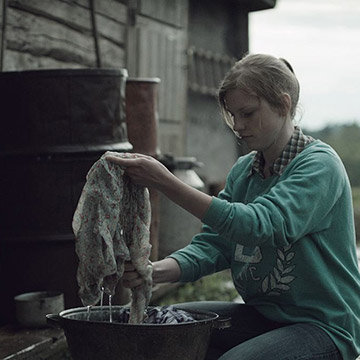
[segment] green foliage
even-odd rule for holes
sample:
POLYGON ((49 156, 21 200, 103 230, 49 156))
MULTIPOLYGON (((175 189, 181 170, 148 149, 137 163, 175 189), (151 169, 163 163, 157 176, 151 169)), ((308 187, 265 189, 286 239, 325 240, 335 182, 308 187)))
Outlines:
POLYGON ((160 305, 165 305, 184 302, 195 301, 208 301, 212 300, 217 301, 232 301, 240 296, 235 289, 231 278, 230 271, 223 271, 218 273, 205 277, 195 282, 181 285, 175 290, 163 297, 158 303, 160 305))
POLYGON ((352 190, 353 197, 354 213, 355 224, 356 234, 356 240, 359 247, 360 245, 360 187, 353 187, 352 190))
POLYGON ((352 124, 338 125, 325 127, 324 129, 314 132, 308 131, 304 128, 304 133, 319 139, 332 146, 339 155, 343 162, 348 174, 352 188, 355 219, 355 225, 357 236, 357 242, 360 247, 360 128, 358 124, 354 123, 352 124))
POLYGON ((354 208, 358 208, 360 211, 360 187, 353 187, 352 190, 353 200, 354 204, 354 208))
POLYGON ((355 123, 351 124, 339 125, 325 127, 325 128, 319 131, 310 131, 304 130, 304 133, 319 139, 332 146, 339 155, 343 162, 348 173, 352 186, 360 186, 360 127, 355 123))

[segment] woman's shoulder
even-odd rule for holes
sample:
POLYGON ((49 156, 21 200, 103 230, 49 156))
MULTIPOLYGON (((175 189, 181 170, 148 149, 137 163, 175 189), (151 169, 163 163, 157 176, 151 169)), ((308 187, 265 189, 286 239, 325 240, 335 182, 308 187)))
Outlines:
POLYGON ((290 170, 296 168, 300 169, 301 167, 305 171, 312 171, 321 169, 329 174, 335 175, 335 173, 342 174, 346 173, 343 163, 336 151, 328 144, 322 141, 317 139, 306 146, 291 162, 288 166, 290 170))
POLYGON ((318 139, 317 139, 312 142, 305 146, 305 147, 302 152, 299 153, 299 160, 304 157, 311 157, 315 159, 320 159, 325 162, 327 158, 328 161, 332 161, 336 159, 336 161, 341 161, 339 156, 336 152, 333 147, 332 147, 328 144, 318 139))
POLYGON ((233 179, 238 179, 240 176, 245 177, 250 173, 254 158, 256 152, 251 152, 244 155, 241 155, 236 161, 230 170, 227 176, 228 181, 229 180, 233 179))
POLYGON ((256 154, 256 151, 252 151, 252 152, 240 156, 235 163, 231 169, 236 171, 237 169, 242 170, 243 170, 246 168, 250 168, 252 165, 254 158, 256 154))

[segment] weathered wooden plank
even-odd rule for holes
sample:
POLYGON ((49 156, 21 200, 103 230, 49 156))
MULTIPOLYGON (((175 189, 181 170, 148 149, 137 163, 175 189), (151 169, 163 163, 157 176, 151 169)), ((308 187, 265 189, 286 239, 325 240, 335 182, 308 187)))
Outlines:
POLYGON ((9 49, 7 49, 5 53, 4 62, 4 67, 3 71, 18 71, 23 70, 46 69, 66 69, 81 68, 85 67, 82 64, 66 62, 56 60, 50 57, 46 57, 33 55, 29 53, 20 52, 9 49))
POLYGON ((0 0, 0 71, 2 70, 1 68, 3 64, 2 65, 3 53, 2 55, 3 47, 3 11, 4 1, 6 0, 0 0))
POLYGON ((68 353, 66 339, 62 330, 56 329, 42 329, 20 328, 14 325, 7 325, 0 328, 0 342, 2 345, 0 349, 0 358, 17 360, 24 359, 56 359, 69 358, 64 356, 68 353))
POLYGON ((275 7, 276 3, 276 0, 236 0, 242 7, 248 11, 256 11, 268 9, 275 7))
POLYGON ((102 62, 102 67, 120 68, 124 68, 126 67, 125 62, 125 53, 124 48, 118 46, 104 38, 100 38, 100 46, 102 62))
POLYGON ((25 0, 8 0, 8 5, 9 7, 52 20, 69 27, 80 32, 84 32, 88 33, 92 31, 91 17, 90 10, 79 5, 73 2, 69 3, 57 0, 53 1, 43 0, 33 0, 29 1, 25 0))
POLYGON ((187 0, 174 0, 170 1, 166 0, 148 0, 146 1, 141 1, 140 6, 140 13, 149 17, 160 20, 166 23, 171 24, 178 27, 186 27, 187 18, 186 14, 187 10, 187 0))
POLYGON ((159 131, 159 145, 163 153, 169 152, 179 156, 184 154, 184 130, 185 122, 187 85, 186 64, 186 29, 179 28, 140 15, 137 16, 135 25, 129 27, 128 31, 127 52, 131 44, 131 51, 127 53, 127 68, 131 70, 129 75, 139 77, 158 77, 162 80, 159 86, 158 109, 160 122, 159 131))
POLYGON ((112 0, 95 0, 95 7, 96 13, 103 15, 108 18, 121 23, 125 25, 127 21, 127 6, 126 6, 118 1, 112 0))
POLYGON ((77 63, 91 67, 96 63, 93 37, 73 30, 68 27, 48 19, 28 13, 9 8, 7 13, 7 33, 6 40, 7 48, 12 50, 29 53, 36 56, 46 56, 56 60, 71 63, 77 63))
MULTIPOLYGON (((89 9, 89 0, 56 0, 54 1, 58 1, 69 4, 76 5, 89 9)), ((51 0, 53 1, 55 0, 51 0)))
POLYGON ((97 27, 99 35, 111 41, 119 46, 124 46, 126 34, 126 25, 115 21, 114 20, 98 14, 96 16, 97 27))
POLYGON ((6 0, 0 0, 0 32, 2 31, 3 21, 3 13, 4 1, 6 0))
POLYGON ((186 56, 185 52, 186 44, 186 34, 184 30, 165 25, 139 16, 137 20, 138 26, 137 43, 138 41, 138 53, 136 59, 138 67, 136 76, 143 77, 158 77, 162 80, 159 89, 159 111, 160 119, 165 119, 168 121, 182 121, 184 117, 184 112, 186 101, 186 71, 185 67, 186 61, 186 56))

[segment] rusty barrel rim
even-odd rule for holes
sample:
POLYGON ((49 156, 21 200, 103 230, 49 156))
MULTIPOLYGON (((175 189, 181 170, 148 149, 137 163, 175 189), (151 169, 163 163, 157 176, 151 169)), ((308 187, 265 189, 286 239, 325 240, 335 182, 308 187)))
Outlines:
POLYGON ((127 77, 126 83, 154 83, 156 84, 161 82, 161 79, 157 77, 148 77, 150 78, 144 77, 127 77))

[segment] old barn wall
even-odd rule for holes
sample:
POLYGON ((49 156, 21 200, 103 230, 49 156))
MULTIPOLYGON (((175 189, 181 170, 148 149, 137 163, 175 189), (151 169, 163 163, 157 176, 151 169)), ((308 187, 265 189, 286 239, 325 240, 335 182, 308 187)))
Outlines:
POLYGON ((214 186, 217 190, 222 186, 228 172, 238 156, 240 149, 231 130, 226 126, 220 115, 215 96, 218 87, 225 74, 230 68, 248 49, 248 13, 235 2, 208 2, 204 0, 191 0, 190 4, 189 17, 189 42, 188 53, 189 75, 188 114, 186 125, 186 152, 198 158, 205 166, 197 171, 205 181, 210 191, 214 186))
MULTIPOLYGON (((160 78, 158 102, 159 122, 159 148, 163 154, 170 153, 176 156, 188 155, 194 156, 205 164, 204 168, 197 170, 208 186, 220 184, 225 180, 225 175, 237 157, 239 150, 230 131, 223 123, 218 114, 214 94, 219 82, 234 61, 248 49, 247 10, 243 9, 244 4, 261 4, 264 8, 273 5, 276 0, 221 0, 215 1, 195 0, 0 0, 0 71, 47 69, 112 68, 127 68, 130 77, 160 78)), ((6 290, 0 301, 0 325, 14 319, 13 296, 20 292, 49 289, 59 289, 65 291, 66 308, 80 305, 77 293, 76 275, 77 259, 74 250, 74 238, 51 238, 44 236, 34 241, 18 240, 5 242, 0 233, 0 282, 6 290)), ((47 186, 57 195, 56 183, 48 181, 47 186)), ((14 121, 0 116, 0 121, 14 121)))
POLYGON ((143 1, 137 4, 133 9, 131 18, 128 24, 127 55, 127 65, 130 76, 145 77, 159 77, 161 81, 159 88, 159 116, 160 120, 159 135, 160 150, 164 153, 170 153, 181 156, 184 152, 184 127, 186 112, 187 75, 186 62, 187 32, 188 5, 187 1, 179 0, 168 1, 163 0, 143 1))
MULTIPOLYGON (((185 51, 187 44, 187 0, 178 0, 170 2, 163 0, 139 1, 101 0, 7 0, 5 25, 2 20, 3 6, 1 6, 1 28, 6 27, 4 39, 2 71, 41 69, 68 68, 93 68, 97 67, 114 68, 127 68, 131 77, 158 77, 162 80, 159 89, 159 116, 160 120, 159 135, 160 149, 165 153, 169 152, 181 156, 184 150, 184 121, 186 109, 186 58, 185 51)), ((1 5, 5 5, 5 0, 1 0, 1 5)))
MULTIPOLYGON (((187 0, 148 0, 144 1, 94 0, 0 0, 0 22, 1 70, 5 72, 37 69, 126 68, 130 77, 159 77, 161 80, 158 97, 160 150, 164 153, 172 153, 178 156, 184 153, 184 126, 187 84, 186 77, 187 15, 187 0)), ((55 225, 49 234, 36 234, 32 237, 16 236, 8 229, 10 235, 5 238, 4 233, 0 234, 0 282, 7 291, 0 301, 0 324, 13 321, 15 316, 13 296, 19 293, 29 291, 59 289, 65 293, 66 308, 81 305, 77 293, 78 288, 76 282, 77 259, 74 249, 74 240, 71 234, 71 220, 66 223, 69 232, 65 235, 57 233, 55 225)), ((43 193, 49 193, 49 200, 62 194, 58 187, 62 180, 72 178, 72 173, 65 171, 52 182, 50 177, 34 174, 34 179, 24 179, 25 187, 30 180, 39 188, 43 187, 43 193)), ((34 161, 34 168, 41 166, 36 163, 42 161, 42 166, 46 169, 55 167, 54 160, 47 160, 32 158, 28 156, 26 162, 34 161)), ((41 203, 37 198, 33 205, 33 210, 38 206, 41 213, 41 203)), ((66 162, 56 165, 57 172, 61 170, 66 162)), ((56 214, 43 214, 49 217, 56 222, 56 214)), ((0 121, 16 121, 16 119, 6 119, 0 116, 0 121)), ((37 224, 35 228, 41 226, 41 215, 37 224)), ((82 169, 84 181, 87 169, 82 169)), ((69 196, 61 201, 71 201, 69 196)), ((59 187, 67 190, 67 185, 59 187)), ((13 233, 21 232, 21 228, 13 233)), ((19 128, 19 133, 25 129, 19 128)), ((119 297, 115 302, 120 303, 119 297)))

